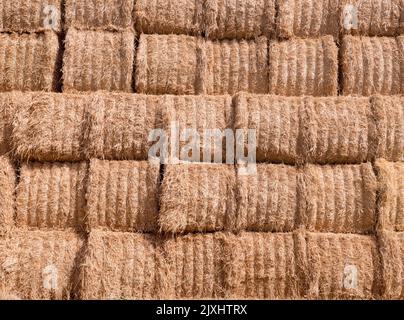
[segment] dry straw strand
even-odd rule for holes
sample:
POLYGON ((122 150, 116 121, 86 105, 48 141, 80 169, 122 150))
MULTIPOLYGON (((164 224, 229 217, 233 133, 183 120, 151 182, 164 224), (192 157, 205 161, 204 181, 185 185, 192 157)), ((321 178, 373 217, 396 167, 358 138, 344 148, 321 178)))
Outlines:
POLYGON ((93 159, 90 163, 87 197, 86 224, 88 229, 92 230, 97 229, 102 229, 114 231, 141 232, 151 232, 156 230, 158 214, 158 196, 160 168, 158 164, 146 161, 105 161, 93 159))
POLYGON ((12 3, 7 0, 0 0, 0 32, 42 32, 51 29, 57 32, 60 32, 62 28, 61 13, 61 0, 32 0, 28 1, 20 0, 13 0, 12 3))
POLYGON ((222 230, 227 229, 232 229, 232 225, 235 221, 236 207, 235 190, 236 180, 234 166, 222 164, 198 163, 184 163, 180 164, 167 165, 166 168, 161 191, 161 204, 159 222, 160 227, 162 231, 174 233, 191 232, 197 231, 201 232, 222 230))
POLYGON ((31 162, 33 163, 23 164, 21 168, 20 179, 17 189, 16 202, 16 225, 21 228, 32 230, 66 230, 70 229, 79 231, 83 229, 83 224, 85 205, 85 180, 87 172, 87 163, 83 162, 73 163, 47 163, 31 162))
POLYGON ((297 39, 279 42, 280 41, 271 41, 269 48, 269 93, 278 95, 291 96, 309 95, 316 96, 336 96, 338 87, 338 49, 331 35, 314 39, 297 39))
POLYGON ((70 28, 66 35, 63 71, 63 91, 66 92, 103 90, 108 91, 132 92, 132 75, 133 71, 135 36, 133 31, 114 32, 100 31, 81 31, 70 28))
POLYGON ((80 250, 83 242, 77 234, 72 232, 68 232, 17 231, 13 236, 0 240, 0 292, 6 292, 13 297, 32 300, 48 300, 52 299, 59 300, 72 298, 72 281, 75 268, 76 257, 80 250))
POLYGON ((9 233, 9 232, 14 226, 14 193, 16 185, 16 174, 15 170, 14 165, 9 157, 4 156, 0 156, 0 237, 1 237, 9 233))
POLYGON ((379 210, 378 229, 389 231, 404 231, 404 162, 388 162, 383 159, 378 159, 375 166, 378 173, 378 183, 379 197, 378 202, 379 210))
POLYGON ((30 34, 4 33, 0 34, 0 55, 2 63, 0 65, 0 92, 16 90, 21 91, 56 91, 59 80, 57 77, 59 44, 58 36, 52 31, 42 33, 30 34))
POLYGON ((66 0, 65 3, 66 29, 73 28, 84 30, 120 31, 133 28, 132 12, 134 8, 134 0, 103 0, 95 2, 83 0, 66 0))

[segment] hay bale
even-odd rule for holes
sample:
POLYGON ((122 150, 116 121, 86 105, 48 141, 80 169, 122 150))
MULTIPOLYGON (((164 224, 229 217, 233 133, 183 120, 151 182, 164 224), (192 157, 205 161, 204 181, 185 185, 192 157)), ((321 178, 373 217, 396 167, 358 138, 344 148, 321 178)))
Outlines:
POLYGON ((139 45, 136 57, 136 78, 135 82, 136 88, 136 92, 140 93, 157 94, 196 94, 198 90, 198 66, 197 51, 202 42, 196 38, 182 35, 151 35, 141 34, 139 41, 139 45))
POLYGON ((11 148, 10 144, 12 128, 12 122, 13 116, 16 111, 15 103, 16 98, 19 94, 14 92, 10 93, 0 93, 0 155, 8 154, 10 152, 11 148))
POLYGON ((375 165, 378 175, 378 207, 379 211, 378 228, 379 230, 398 231, 404 231, 404 162, 388 162, 383 159, 378 159, 375 165))
POLYGON ((204 0, 159 0, 157 1, 141 0, 136 1, 134 15, 135 17, 136 29, 147 34, 178 34, 197 35, 202 34, 203 12, 202 4, 204 0))
POLYGON ((205 5, 204 19, 205 25, 205 31, 210 38, 244 39, 253 38, 263 35, 273 35, 275 30, 275 17, 276 11, 275 4, 275 0, 226 0, 206 0, 205 5))
POLYGON ((114 160, 144 160, 148 159, 148 152, 153 143, 148 141, 149 135, 152 130, 156 128, 162 128, 160 123, 160 109, 159 105, 160 97, 143 95, 104 93, 94 93, 89 96, 89 103, 86 112, 86 127, 87 133, 86 138, 85 157, 88 159, 95 157, 96 158, 114 160))
POLYGON ((59 42, 58 37, 53 31, 42 33, 32 34, 0 33, 0 91, 11 91, 15 90, 24 91, 56 91, 58 83, 58 60, 59 42))
POLYGON ((203 73, 202 77, 203 81, 203 89, 205 94, 234 94, 240 91, 245 91, 255 93, 268 93, 268 41, 266 37, 260 37, 255 40, 248 41, 244 40, 239 40, 205 41, 202 59, 202 64, 201 69, 203 73))
POLYGON ((8 233, 14 225, 14 193, 16 185, 16 174, 14 166, 10 158, 4 156, 0 156, 0 237, 1 237, 8 233))
POLYGON ((337 98, 305 98, 305 108, 301 111, 301 123, 304 128, 302 128, 303 152, 306 162, 327 163, 359 163, 371 160, 373 148, 372 147, 376 138, 375 126, 368 98, 340 97, 337 98))
POLYGON ((343 28, 345 33, 349 33, 372 36, 394 36, 400 34, 400 23, 403 7, 402 0, 344 0, 342 3, 352 5, 357 9, 357 14, 353 16, 357 18, 357 26, 353 28, 345 28, 343 23, 344 19, 341 19, 341 28, 343 28))
POLYGON ((305 242, 298 233, 242 233, 238 235, 226 235, 225 240, 224 258, 225 286, 225 297, 229 299, 290 299, 303 298, 305 294, 305 282, 307 262, 305 256, 306 247, 305 242))
POLYGON ((343 95, 360 95, 367 96, 375 94, 391 95, 403 93, 404 91, 401 76, 400 65, 402 65, 402 58, 404 47, 404 36, 395 38, 385 37, 364 37, 344 36, 341 49, 343 80, 343 95))
POLYGON ((158 267, 156 241, 155 236, 147 234, 111 232, 94 231, 90 233, 83 260, 80 265, 79 280, 79 297, 84 300, 121 299, 157 299, 162 292, 155 287, 158 280, 158 267))
POLYGON ((377 132, 376 136, 378 140, 375 152, 377 158, 384 158, 390 161, 404 161, 404 98, 400 96, 375 96, 371 98, 373 114, 377 125, 377 132))
POLYGON ((316 165, 306 165, 300 173, 298 187, 299 201, 299 211, 302 219, 302 223, 308 230, 318 232, 353 233, 357 233, 364 234, 373 232, 376 222, 376 199, 377 181, 371 163, 356 165, 337 165, 333 166, 329 165, 322 166, 316 165))
POLYGON ((392 232, 384 231, 379 233, 379 249, 381 258, 382 280, 382 297, 386 299, 397 299, 404 300, 404 232, 392 232))
POLYGON ((5 0, 0 0, 0 32, 40 32, 51 29, 57 32, 60 32, 62 28, 61 13, 61 0, 32 0, 28 1, 18 0, 13 0, 12 2, 5 0))
MULTIPOLYGON (((300 142, 300 134, 299 115, 304 104, 303 98, 296 98, 265 95, 253 95, 244 93, 240 93, 235 96, 234 102, 235 124, 235 130, 244 130, 244 135, 246 140, 248 129, 256 130, 256 138, 257 146, 256 153, 257 161, 262 162, 269 161, 293 164, 299 161, 300 149, 302 144, 300 142)), ((247 144, 245 150, 247 153, 247 144)))
MULTIPOLYGON (((177 137, 180 153, 180 160, 186 160, 191 157, 195 159, 199 156, 199 161, 204 162, 211 162, 215 161, 215 154, 220 152, 215 146, 216 139, 205 136, 205 130, 220 130, 222 135, 222 158, 221 162, 226 160, 226 139, 224 138, 226 129, 233 129, 233 115, 232 100, 230 96, 180 96, 168 95, 163 97, 160 101, 163 127, 166 133, 168 141, 171 142, 171 128, 175 123, 178 127, 179 137, 177 137), (188 150, 187 145, 191 142, 192 138, 186 139, 180 139, 186 130, 194 129, 199 135, 199 154, 186 154, 180 151, 188 150), (210 150, 211 157, 207 157, 210 150)), ((168 147, 169 152, 172 147, 171 143, 168 147)))
POLYGON ((134 7, 134 0, 104 0, 100 2, 96 2, 83 0, 65 0, 65 13, 66 29, 73 28, 84 30, 97 30, 120 31, 133 28, 132 12, 134 7))
POLYGON ((237 181, 238 211, 235 220, 236 228, 240 230, 268 232, 286 232, 293 231, 297 225, 297 169, 293 166, 270 164, 257 164, 257 174, 243 175, 237 175, 237 181))
POLYGON ((88 101, 88 97, 84 95, 50 93, 27 93, 29 94, 19 95, 15 103, 19 108, 14 116, 12 130, 12 148, 14 153, 17 158, 22 160, 51 161, 78 161, 83 160, 85 117, 86 105, 88 101))
POLYGON ((309 0, 278 0, 278 13, 277 20, 278 34, 281 38, 306 37, 319 37, 325 35, 330 35, 337 39, 339 32, 339 25, 341 13, 341 0, 319 0, 315 1, 309 0))
POLYGON ((53 299, 58 300, 71 298, 73 291, 72 287, 76 260, 83 242, 77 234, 70 232, 17 231, 12 237, 8 237, 0 240, 0 291, 6 292, 10 295, 23 299, 38 300, 46 300, 53 299))
POLYGON ((331 35, 314 39, 296 39, 282 42, 272 41, 269 47, 269 93, 278 95, 293 96, 305 95, 320 96, 333 96, 337 95, 338 85, 338 49, 331 35))
POLYGON ((114 91, 132 92, 132 78, 134 55, 135 36, 133 31, 115 32, 91 31, 79 31, 72 28, 66 33, 63 73, 63 92, 82 91, 95 91, 99 90, 114 91))
POLYGON ((85 180, 87 172, 87 163, 42 163, 32 162, 34 163, 22 164, 19 183, 17 187, 16 204, 16 225, 22 229, 61 230, 72 229, 81 230, 83 226, 84 213, 85 207, 85 180))
POLYGON ((87 193, 86 225, 89 230, 98 229, 104 229, 113 231, 140 232, 151 232, 155 230, 157 226, 158 210, 158 196, 160 169, 159 163, 153 163, 146 161, 105 161, 92 159, 90 163, 88 188, 87 193))
POLYGON ((231 228, 235 221, 236 207, 235 189, 236 183, 235 170, 233 165, 203 163, 185 163, 181 164, 166 165, 164 178, 162 184, 159 224, 162 231, 174 233, 193 232, 197 231, 201 232, 222 230, 231 228))
POLYGON ((223 298, 225 294, 224 281, 224 257, 226 253, 224 249, 224 240, 226 236, 220 233, 209 233, 207 234, 193 234, 164 240, 162 244, 162 269, 161 273, 163 277, 159 287, 162 293, 162 298, 167 299, 213 299, 223 298))
POLYGON ((370 236, 334 234, 328 233, 307 233, 307 253, 309 261, 310 281, 309 298, 314 299, 370 299, 375 296, 380 288, 380 278, 378 274, 380 268, 375 237, 370 236))

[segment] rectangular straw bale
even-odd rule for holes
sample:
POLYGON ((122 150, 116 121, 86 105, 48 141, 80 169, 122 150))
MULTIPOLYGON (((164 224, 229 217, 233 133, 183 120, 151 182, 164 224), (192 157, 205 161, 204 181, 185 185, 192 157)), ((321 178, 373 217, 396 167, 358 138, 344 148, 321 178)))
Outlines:
POLYGON ((351 29, 350 28, 346 29, 343 23, 344 21, 343 15, 341 21, 341 29, 344 29, 344 33, 348 33, 372 36, 394 36, 402 33, 402 29, 400 29, 400 21, 402 21, 402 16, 403 4, 402 0, 345 0, 341 3, 345 5, 353 5, 358 13, 352 16, 357 19, 357 26, 351 29))
POLYGON ((394 232, 384 231, 379 233, 379 248, 381 257, 382 273, 382 297, 386 299, 395 299, 404 300, 404 232, 394 232))
POLYGON ((392 231, 404 231, 404 162, 388 162, 383 159, 378 159, 375 164, 378 175, 378 189, 379 193, 378 202, 379 215, 378 224, 378 229, 392 231))
POLYGON ((237 181, 238 210, 235 219, 236 228, 241 230, 267 232, 286 232, 293 231, 297 225, 297 169, 292 166, 273 164, 258 164, 256 174, 242 175, 238 174, 237 181))
POLYGON ((16 90, 21 91, 56 91, 59 80, 58 77, 58 60, 59 42, 58 37, 53 31, 47 31, 49 32, 32 34, 0 33, 0 92, 16 90))
POLYGON ((207 34, 210 38, 244 39, 255 38, 262 35, 273 35, 275 30, 276 0, 206 0, 205 4, 204 21, 206 25, 205 30, 207 34))
POLYGON ((373 146, 376 138, 375 126, 370 106, 369 99, 365 98, 344 97, 332 98, 308 98, 305 98, 305 106, 301 113, 302 132, 304 157, 307 162, 326 163, 360 163, 371 159, 373 146))
POLYGON ((14 165, 9 157, 4 156, 0 156, 0 238, 6 234, 11 230, 14 225, 14 193, 16 185, 16 174, 15 170, 14 165))
POLYGON ((52 161, 78 161, 83 160, 84 139, 85 125, 85 113, 88 97, 84 95, 72 94, 48 93, 26 93, 28 94, 19 95, 15 103, 18 107, 14 117, 12 135, 12 143, 13 151, 16 157, 21 160, 52 161))
POLYGON ((338 49, 331 35, 314 39, 297 39, 279 42, 275 41, 271 42, 269 49, 269 93, 278 95, 291 96, 307 95, 318 96, 333 96, 337 95, 338 85, 338 49))
POLYGON ((404 85, 402 79, 402 64, 404 48, 404 35, 396 38, 388 37, 364 37, 344 36, 341 49, 343 80, 343 95, 360 95, 367 96, 375 94, 389 95, 400 94, 404 93, 404 85))
POLYGON ((380 287, 379 271, 380 267, 375 237, 369 236, 341 234, 321 233, 309 233, 307 236, 307 252, 309 261, 310 279, 309 299, 371 299, 377 294, 380 287))
POLYGON ((65 11, 66 29, 73 28, 84 30, 99 30, 118 31, 126 29, 132 29, 133 25, 132 12, 134 8, 134 4, 135 0, 103 0, 99 1, 75 0, 65 0, 65 11))
POLYGON ((40 32, 51 29, 57 32, 60 32, 62 28, 61 13, 61 6, 62 0, 31 0, 27 1, 23 0, 0 0, 0 32, 40 32))
POLYGON ((223 298, 225 293, 224 282, 224 258, 226 254, 224 247, 225 235, 221 233, 210 233, 206 234, 193 234, 167 239, 162 244, 163 267, 162 272, 164 279, 159 286, 164 299, 213 299, 223 298))
MULTIPOLYGON (((233 130, 233 117, 232 98, 229 96, 207 96, 203 95, 197 96, 181 96, 167 95, 160 100, 163 126, 169 142, 171 137, 171 130, 173 126, 177 126, 179 135, 175 137, 179 144, 179 148, 180 152, 179 156, 180 160, 186 160, 190 158, 197 159, 202 162, 208 162, 215 161, 214 157, 215 153, 222 152, 222 161, 226 161, 226 148, 225 129, 233 130), (195 134, 199 134, 199 154, 192 154, 186 153, 188 144, 192 141, 193 137, 184 140, 185 130, 195 130, 195 134), (214 137, 205 136, 206 130, 220 130, 222 138, 221 151, 217 150, 216 145, 216 141, 214 137), (207 157, 210 150, 211 157, 207 157)), ((168 150, 171 150, 171 143, 168 150)))
POLYGON ((378 141, 375 152, 376 152, 376 157, 385 159, 391 161, 404 161, 404 97, 400 96, 375 96, 371 98, 372 104, 372 109, 377 126, 377 137, 378 141))
POLYGON ((19 93, 11 92, 12 93, 6 92, 8 93, 0 93, 0 155, 6 154, 10 151, 11 147, 10 143, 11 137, 12 127, 12 123, 13 117, 16 111, 15 102, 17 96, 19 96, 19 93))
POLYGON ((202 59, 203 85, 203 89, 206 94, 234 94, 240 91, 245 91, 255 93, 268 93, 268 41, 266 37, 260 37, 255 40, 245 41, 247 40, 236 40, 206 41, 202 59))
POLYGON ((134 15, 135 17, 136 29, 147 34, 177 34, 198 35, 203 33, 203 4, 205 0, 157 0, 153 1, 147 0, 136 0, 134 15))
POLYGON ((157 128, 161 128, 159 105, 160 97, 143 95, 107 93, 94 93, 89 96, 89 105, 86 112, 87 118, 87 124, 86 148, 85 152, 86 158, 96 158, 112 160, 146 160, 148 157, 148 152, 153 143, 148 141, 149 135, 152 130, 157 128))
POLYGON ((136 92, 140 93, 157 94, 194 94, 198 93, 199 87, 198 67, 197 51, 201 49, 203 41, 195 37, 180 35, 150 35, 142 34, 139 40, 139 44, 136 56, 136 92))
POLYGON ((337 39, 339 32, 339 25, 341 13, 342 0, 286 0, 277 0, 278 8, 278 15, 277 20, 278 34, 281 38, 308 37, 317 37, 325 35, 330 35, 337 39))
POLYGON ((356 165, 327 165, 323 166, 317 165, 306 165, 302 170, 299 177, 298 191, 300 199, 299 206, 299 211, 305 226, 309 231, 324 232, 347 233, 357 233, 364 234, 373 232, 376 222, 376 199, 377 181, 371 163, 356 165))
POLYGON ((237 235, 229 234, 225 236, 225 252, 224 256, 225 270, 225 280, 226 298, 231 299, 295 299, 304 297, 306 288, 305 282, 307 265, 305 240, 297 233, 242 233, 237 235))
POLYGON ((184 163, 180 164, 166 165, 164 178, 162 184, 159 224, 162 231, 174 233, 190 232, 215 231, 231 228, 235 221, 236 209, 236 197, 235 193, 236 179, 234 166, 222 164, 200 163, 184 163))
POLYGON ((85 180, 87 172, 87 163, 83 162, 75 163, 43 163, 34 162, 26 164, 22 164, 19 183, 17 187, 16 204, 16 223, 18 227, 26 229, 57 230, 75 229, 79 231, 83 229, 83 224, 85 205, 85 180))
POLYGON ((73 284, 75 269, 76 259, 80 252, 83 242, 77 234, 72 232, 48 231, 18 231, 11 236, 0 240, 0 291, 7 292, 15 298, 19 299, 40 300, 55 300, 68 299, 72 298, 73 284))
POLYGON ((80 282, 79 297, 84 300, 120 300, 125 299, 129 300, 140 299, 157 299, 162 292, 155 287, 158 280, 158 267, 156 241, 155 236, 147 234, 114 232, 92 231, 89 236, 88 243, 84 254, 84 258, 80 266, 79 278, 80 282))
POLYGON ((99 90, 114 91, 132 92, 132 75, 133 71, 135 36, 133 31, 116 32, 98 31, 80 31, 72 28, 66 33, 63 75, 63 92, 82 91, 95 91, 99 90))
POLYGON ((273 96, 267 95, 253 95, 244 93, 236 94, 234 102, 235 107, 235 130, 244 130, 245 148, 247 152, 247 134, 249 129, 256 130, 256 153, 257 161, 262 162, 269 161, 293 164, 299 161, 301 150, 299 116, 304 105, 304 101, 302 98, 273 96))
POLYGON ((160 168, 159 163, 154 163, 146 161, 106 161, 93 159, 90 163, 87 196, 86 225, 89 230, 102 229, 114 231, 139 232, 151 232, 157 229, 158 207, 158 196, 160 168))

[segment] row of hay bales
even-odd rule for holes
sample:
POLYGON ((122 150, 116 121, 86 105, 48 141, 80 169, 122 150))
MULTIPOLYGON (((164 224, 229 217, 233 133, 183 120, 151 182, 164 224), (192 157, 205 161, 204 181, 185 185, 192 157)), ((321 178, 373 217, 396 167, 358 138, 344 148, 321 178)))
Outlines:
MULTIPOLYGON (((256 130, 257 156, 258 162, 297 164, 307 163, 330 164, 357 164, 381 158, 391 161, 403 161, 404 99, 400 96, 344 97, 288 97, 240 93, 234 96, 209 96, 141 95, 100 92, 88 94, 30 93, 0 93, 0 153, 10 153, 16 160, 51 161, 80 161, 96 158, 112 160, 147 160, 150 147, 155 143, 148 140, 152 129, 163 129, 170 145, 172 124, 178 125, 178 136, 186 129, 195 129, 200 136, 200 160, 207 150, 208 142, 203 133, 207 129, 219 129, 223 134, 227 128, 232 132, 239 130, 245 134, 244 144, 247 152, 248 129, 256 130)), ((179 147, 184 147, 190 141, 180 141, 179 147)), ((223 158, 227 150, 222 150, 223 158)))
POLYGON ((404 29, 402 17, 403 3, 399 0, 246 0, 104 0, 95 2, 83 0, 49 0, 13 1, 13 6, 4 0, 0 4, 1 9, 0 22, 0 32, 40 32, 50 28, 59 33, 70 28, 86 30, 98 30, 119 31, 135 29, 144 33, 202 35, 215 39, 252 38, 260 36, 277 36, 281 38, 302 37, 315 37, 326 35, 337 37, 342 34, 356 34, 374 36, 392 36, 402 33, 404 29), (355 10, 347 11, 350 5, 355 10))
POLYGON ((179 299, 183 298, 270 299, 370 299, 374 298, 403 299, 404 295, 404 233, 383 232, 378 237, 348 234, 314 233, 299 231, 292 233, 224 233, 192 234, 177 238, 156 236, 151 234, 127 233, 96 231, 90 233, 88 240, 83 240, 77 233, 54 231, 16 231, 11 238, 0 238, 0 296, 5 298, 46 299, 179 299))
POLYGON ((135 36, 134 31, 110 32, 87 30, 77 30, 72 28, 67 31, 63 52, 57 35, 53 31, 31 34, 0 34, 0 47, 0 91, 59 91, 63 81, 63 92, 86 92, 99 90, 153 94, 207 94, 211 95, 234 94, 240 91, 263 94, 267 93, 288 96, 310 95, 315 96, 336 96, 337 94, 367 96, 374 94, 394 95, 404 93, 403 80, 401 71, 404 52, 404 37, 366 37, 344 36, 340 50, 331 36, 307 39, 293 39, 285 41, 270 41, 265 37, 249 40, 207 40, 203 38, 183 35, 140 35, 138 46, 135 51, 135 36), (63 57, 62 76, 60 72, 63 57))
POLYGON ((314 232, 372 234, 376 229, 404 232, 404 208, 403 181, 404 167, 402 162, 376 161, 377 177, 370 163, 355 165, 309 165, 298 167, 276 164, 258 164, 255 174, 243 175, 234 165, 198 163, 188 163, 165 166, 165 172, 160 187, 160 167, 158 163, 143 161, 113 161, 93 159, 89 162, 65 163, 45 163, 33 162, 21 165, 17 187, 13 165, 7 157, 1 156, 2 174, 1 181, 2 191, 0 231, 7 233, 15 227, 31 230, 63 230, 90 231, 98 229, 127 232, 157 232, 172 233, 228 231, 237 232, 241 230, 256 232, 290 232, 302 227, 314 232), (376 193, 380 197, 377 203, 376 193))

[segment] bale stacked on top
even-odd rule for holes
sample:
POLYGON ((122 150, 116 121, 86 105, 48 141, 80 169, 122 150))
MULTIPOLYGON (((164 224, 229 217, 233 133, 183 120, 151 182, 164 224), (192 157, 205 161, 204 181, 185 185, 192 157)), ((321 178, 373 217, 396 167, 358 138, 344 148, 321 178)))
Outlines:
POLYGON ((382 273, 382 296, 386 299, 397 299, 404 300, 404 232, 394 232, 384 231, 379 233, 379 248, 381 257, 382 273))
MULTIPOLYGON (((219 155, 221 151, 222 158, 221 162, 225 160, 226 151, 225 143, 228 141, 224 138, 226 129, 232 130, 233 126, 233 117, 232 100, 230 96, 182 96, 166 95, 160 99, 163 128, 169 142, 170 142, 177 141, 178 143, 180 154, 176 155, 182 160, 186 160, 185 158, 197 159, 202 162, 210 162, 215 160, 215 154, 219 155), (216 149, 217 138, 208 136, 206 130, 220 130, 220 150, 216 149), (196 154, 189 154, 187 145, 195 141, 195 146, 199 149, 194 151, 196 154), (175 125, 178 130, 176 137, 172 135, 171 131, 175 125), (186 130, 191 131, 190 137, 186 137, 186 130)), ((168 150, 169 152, 173 146, 169 143, 168 150)))
POLYGON ((86 105, 88 101, 88 97, 84 95, 49 93, 29 93, 16 96, 15 104, 19 107, 14 116, 12 136, 12 142, 14 154, 20 159, 25 160, 48 161, 78 161, 83 160, 85 117, 86 105))
POLYGON ((83 0, 66 0, 65 3, 66 28, 73 28, 85 30, 103 30, 116 31, 133 28, 132 12, 134 5, 134 0, 104 0, 95 2, 83 0))
POLYGON ((236 182, 236 176, 234 166, 222 164, 200 163, 183 163, 179 164, 167 165, 162 185, 159 224, 162 231, 176 233, 199 231, 199 232, 214 231, 226 229, 231 229, 235 222, 236 206, 235 190, 236 182))
POLYGON ((256 93, 264 93, 268 92, 268 41, 266 37, 260 37, 255 40, 248 41, 244 40, 238 40, 206 41, 202 58, 202 66, 203 92, 207 94, 234 94, 240 91, 244 91, 256 93))
POLYGON ((374 94, 391 95, 404 93, 404 85, 402 79, 402 64, 404 48, 404 35, 396 38, 386 37, 362 37, 344 36, 341 49, 343 80, 343 95, 359 95, 368 96, 374 94))
POLYGON ((0 92, 16 90, 23 91, 56 91, 58 83, 58 59, 59 43, 58 36, 51 31, 43 33, 33 34, 0 33, 0 92))
POLYGON ((291 96, 307 95, 318 96, 333 96, 337 95, 338 85, 338 49, 331 36, 324 36, 324 37, 313 39, 297 39, 281 42, 275 41, 271 42, 269 49, 269 93, 278 95, 291 96))
POLYGON ((307 236, 307 250, 309 274, 310 279, 309 284, 309 298, 316 299, 370 299, 378 294, 380 289, 380 277, 379 273, 380 267, 378 253, 375 239, 371 236, 353 235, 348 235, 325 233, 309 233, 307 236))
POLYGON ((62 28, 61 13, 61 6, 62 0, 32 0, 28 1, 20 0, 13 0, 12 3, 7 0, 0 0, 0 32, 39 32, 51 29, 57 32, 60 32, 62 28))
POLYGON ((14 225, 14 194, 16 183, 16 175, 13 164, 10 158, 0 155, 0 237, 1 237, 8 233, 14 225))
POLYGON ((158 299, 162 292, 156 286, 159 280, 158 250, 156 247, 157 240, 155 236, 146 234, 113 232, 94 231, 90 233, 83 260, 80 262, 79 284, 79 297, 84 300, 105 299, 114 299, 118 300, 125 299, 158 299))
POLYGON ((290 232, 294 230, 297 226, 297 169, 292 166, 269 164, 257 164, 257 174, 237 175, 237 183, 238 211, 236 216, 232 218, 235 227, 242 230, 253 231, 290 232))
POLYGON ((400 96, 375 96, 371 98, 372 104, 372 111, 377 124, 377 138, 378 142, 376 148, 376 158, 384 158, 390 161, 404 161, 404 97, 400 96))
POLYGON ((85 179, 87 171, 87 163, 43 163, 34 162, 26 164, 22 164, 19 183, 17 187, 16 204, 16 226, 25 229, 34 230, 38 229, 63 230, 73 229, 78 231, 83 229, 83 222, 85 211, 85 179))
POLYGON ((95 91, 99 90, 131 92, 133 91, 131 84, 132 78, 135 40, 133 31, 116 32, 96 31, 79 31, 70 27, 66 35, 63 74, 63 92, 82 91, 95 91))
POLYGON ((87 193, 86 225, 88 229, 104 229, 114 231, 122 231, 151 232, 156 230, 158 214, 158 196, 160 168, 158 163, 154 163, 147 161, 104 161, 93 159, 90 163, 87 193))
POLYGON ((299 198, 299 210, 302 221, 307 230, 318 232, 353 233, 373 233, 376 222, 376 199, 377 181, 371 163, 358 165, 345 165, 329 166, 307 165, 303 169, 299 178, 298 190, 299 198))
POLYGON ((383 159, 376 160, 376 170, 378 171, 379 195, 379 199, 378 203, 379 207, 379 213, 378 228, 381 230, 396 231, 404 231, 404 162, 388 162, 383 159))
POLYGON ((54 300, 69 299, 72 297, 73 285, 75 273, 76 257, 79 253, 83 242, 76 233, 51 231, 44 232, 40 231, 18 231, 13 234, 13 236, 0 240, 0 291, 7 292, 11 295, 24 299, 43 300, 56 299, 54 300))

